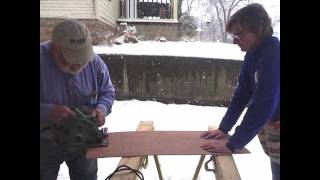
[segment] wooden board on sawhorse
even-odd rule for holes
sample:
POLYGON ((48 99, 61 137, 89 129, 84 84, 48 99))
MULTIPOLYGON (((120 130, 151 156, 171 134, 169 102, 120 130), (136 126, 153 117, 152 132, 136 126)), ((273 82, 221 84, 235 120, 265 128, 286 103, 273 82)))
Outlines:
MULTIPOLYGON (((230 155, 212 155, 212 158, 214 170, 212 170, 215 174, 216 180, 241 180, 240 175, 237 168, 234 160, 232 154, 230 155)), ((197 166, 195 173, 193 177, 193 180, 196 180, 200 171, 202 165, 206 155, 201 155, 200 159, 197 166)), ((218 128, 215 126, 209 126, 209 130, 213 130, 218 128)))
MULTIPOLYGON (((148 160, 148 156, 140 156, 138 157, 122 157, 117 167, 118 167, 124 164, 132 168, 132 169, 141 170, 142 167, 146 168, 146 163, 148 160)), ((135 180, 137 179, 137 175, 135 173, 131 173, 128 171, 123 171, 114 175, 111 179, 112 180, 135 180)), ((137 131, 153 131, 154 129, 153 121, 141 121, 138 126, 137 129, 137 131)), ((159 160, 157 155, 154 155, 154 158, 156 165, 159 177, 160 180, 163 180, 162 172, 161 172, 159 160)))

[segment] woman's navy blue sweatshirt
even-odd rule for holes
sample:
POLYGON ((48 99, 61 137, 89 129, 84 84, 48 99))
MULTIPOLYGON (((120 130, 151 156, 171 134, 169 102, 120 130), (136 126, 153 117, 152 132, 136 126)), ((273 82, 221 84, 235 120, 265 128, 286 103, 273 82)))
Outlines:
POLYGON ((229 138, 229 144, 232 148, 241 149, 253 139, 263 127, 267 121, 276 121, 281 119, 279 118, 280 112, 280 42, 278 38, 270 36, 263 39, 255 50, 247 52, 244 59, 240 73, 238 85, 234 93, 226 113, 219 126, 219 129, 226 133, 228 133, 236 123, 241 114, 246 106, 248 107, 243 119, 240 125, 236 127, 234 134, 229 138))

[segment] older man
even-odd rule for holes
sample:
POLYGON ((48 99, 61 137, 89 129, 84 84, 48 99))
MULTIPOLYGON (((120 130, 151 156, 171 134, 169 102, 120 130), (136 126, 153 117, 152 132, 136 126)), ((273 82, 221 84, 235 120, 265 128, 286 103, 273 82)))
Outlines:
MULTIPOLYGON (((92 41, 89 30, 81 21, 69 19, 59 23, 54 27, 51 40, 40 44, 40 128, 44 128, 53 125, 59 125, 64 121, 76 115, 70 107, 79 107, 87 111, 91 116, 96 117, 99 126, 104 125, 106 116, 110 113, 113 104, 115 92, 109 74, 108 68, 98 55, 94 54, 92 45, 92 41)), ((55 143, 51 130, 40 133, 40 178, 43 180, 51 180, 56 179, 61 164, 65 161, 69 169, 70 178, 73 180, 97 180, 97 159, 89 160, 82 156, 73 157, 67 155, 59 144, 55 143)))

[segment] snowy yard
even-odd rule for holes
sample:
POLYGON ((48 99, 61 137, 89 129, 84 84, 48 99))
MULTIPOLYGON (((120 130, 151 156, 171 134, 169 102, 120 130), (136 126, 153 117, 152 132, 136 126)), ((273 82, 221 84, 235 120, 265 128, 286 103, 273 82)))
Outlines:
POLYGON ((94 49, 95 53, 99 54, 118 55, 139 55, 162 56, 190 57, 212 58, 220 59, 243 60, 245 53, 241 51, 237 45, 233 44, 222 43, 204 42, 197 42, 169 41, 165 42, 153 41, 141 41, 135 44, 130 43, 126 43, 119 45, 113 45, 112 47, 104 46, 95 46, 94 49))
MULTIPOLYGON (((146 101, 130 100, 128 101, 115 101, 113 108, 113 112, 106 118, 106 125, 110 132, 135 131, 140 121, 154 121, 155 130, 207 130, 208 125, 218 125, 226 110, 224 107, 201 106, 189 105, 165 104, 153 101, 146 101)), ((256 137, 245 147, 252 153, 248 154, 234 155, 235 161, 240 174, 241 178, 245 180, 271 180, 271 172, 269 159, 264 153, 257 137, 256 137)), ((201 156, 184 156, 158 156, 163 174, 164 180, 191 180, 193 175, 200 157, 201 156)), ((116 167, 121 158, 103 158, 98 160, 98 180, 104 180, 116 167)), ((146 180, 157 180, 158 178, 156 167, 154 161, 153 156, 149 156, 148 168, 141 170, 146 180)), ((206 172, 202 165, 198 180, 213 180, 215 175, 211 172, 206 172)), ((58 176, 58 180, 69 180, 68 169, 63 162, 58 176)), ((242 120, 243 114, 242 114, 237 125, 242 120)), ((209 158, 208 156, 205 159, 206 162, 209 158)), ((230 132, 233 133, 234 129, 230 132)))

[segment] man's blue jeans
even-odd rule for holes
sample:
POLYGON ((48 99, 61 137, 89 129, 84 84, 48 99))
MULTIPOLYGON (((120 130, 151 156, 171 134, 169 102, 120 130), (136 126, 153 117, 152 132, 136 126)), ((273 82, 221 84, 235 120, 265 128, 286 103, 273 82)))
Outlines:
POLYGON ((271 161, 271 165, 272 175, 272 179, 275 180, 280 180, 280 164, 274 163, 276 162, 271 161))
POLYGON ((70 180, 97 180, 97 159, 88 160, 84 156, 75 158, 71 158, 65 157, 62 148, 57 145, 53 141, 42 138, 40 138, 40 180, 56 180, 60 168, 60 164, 61 164, 65 161, 69 169, 70 180))

